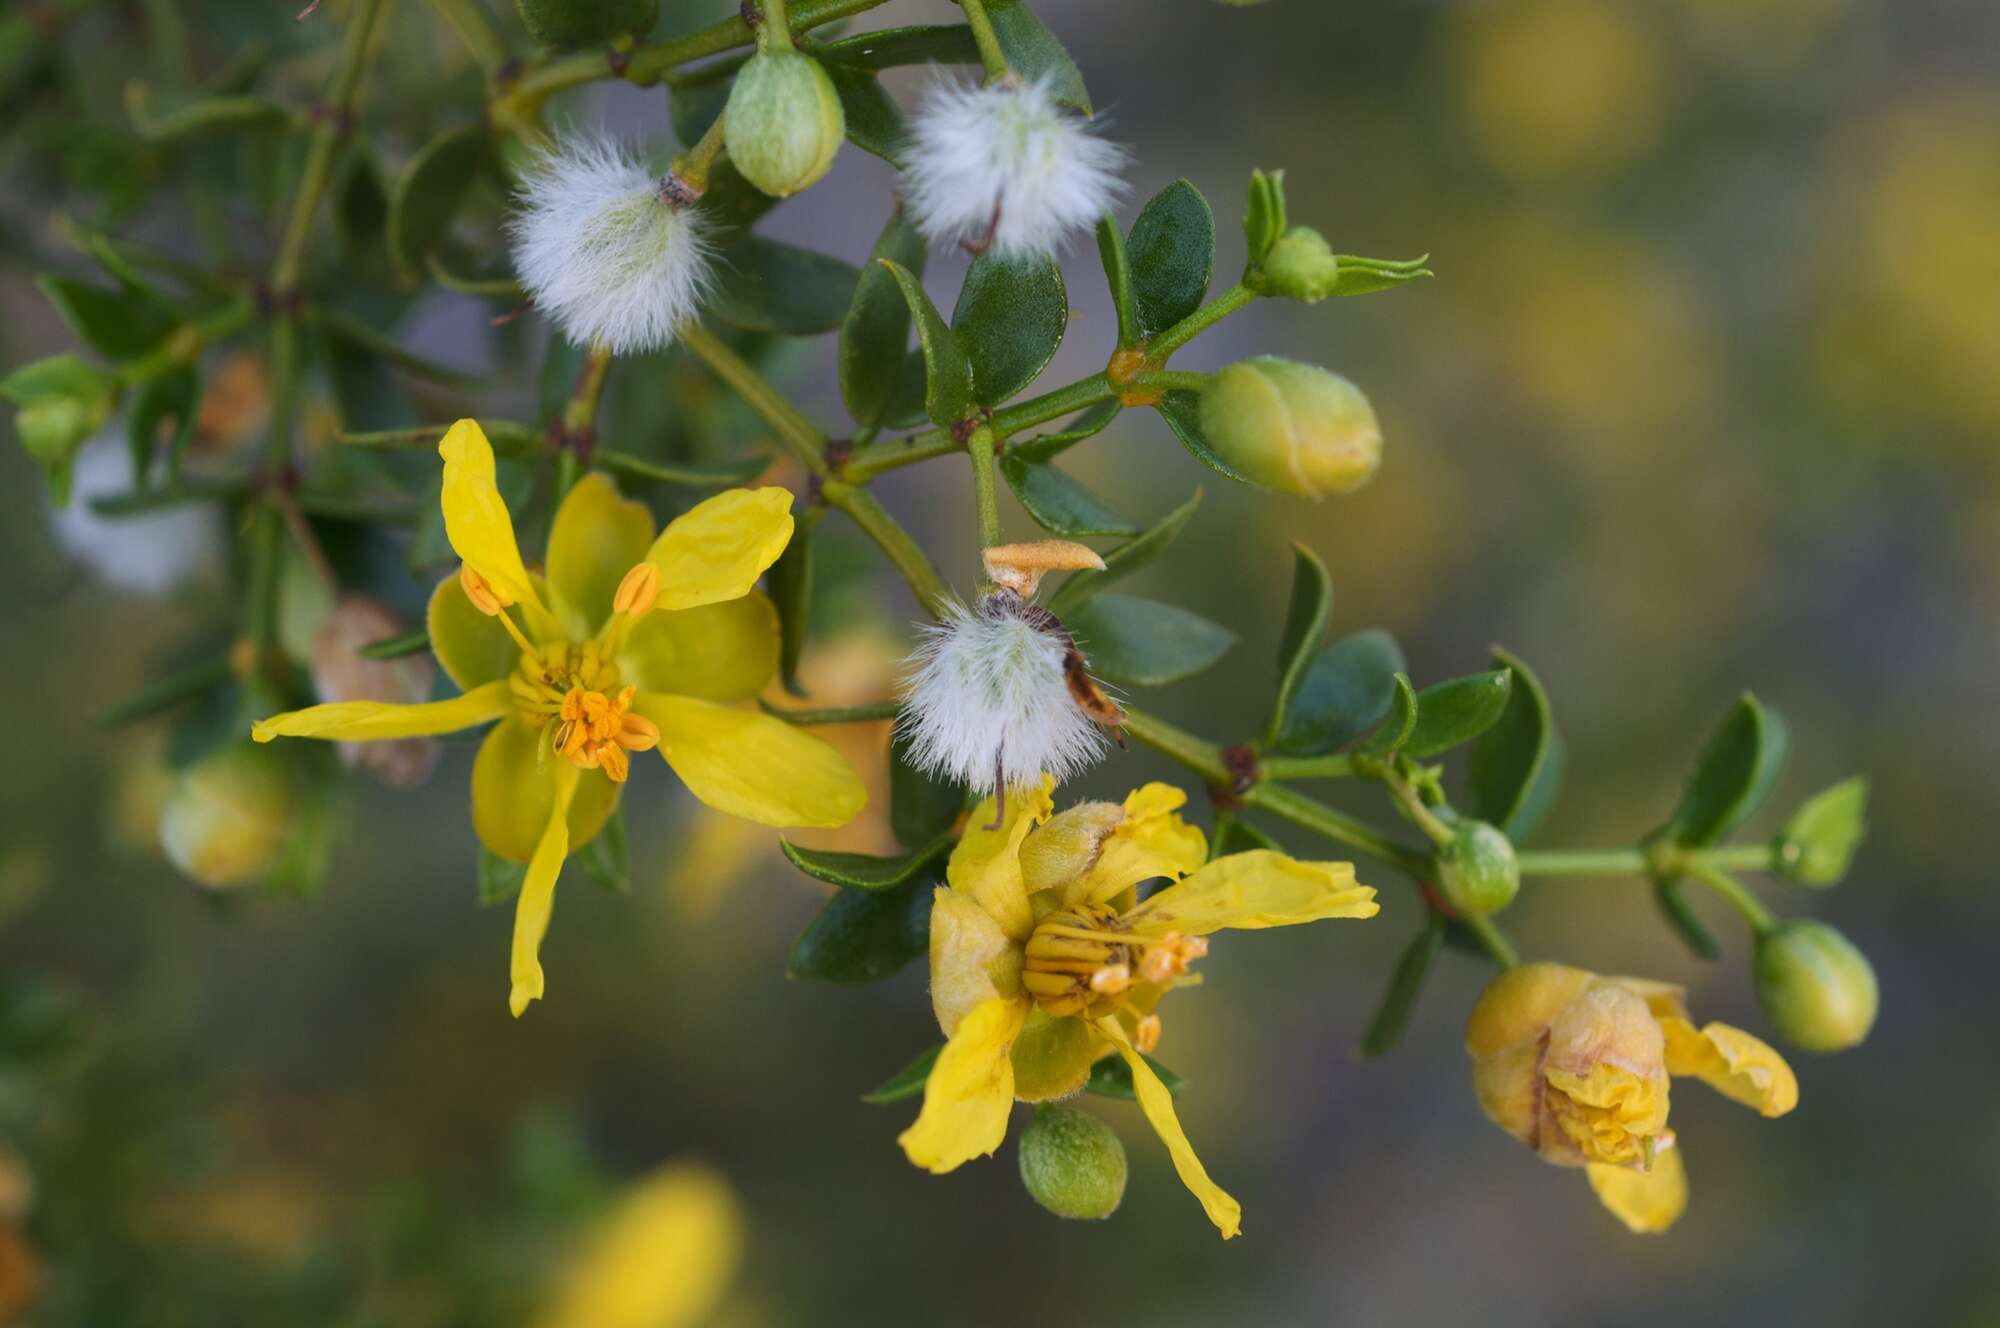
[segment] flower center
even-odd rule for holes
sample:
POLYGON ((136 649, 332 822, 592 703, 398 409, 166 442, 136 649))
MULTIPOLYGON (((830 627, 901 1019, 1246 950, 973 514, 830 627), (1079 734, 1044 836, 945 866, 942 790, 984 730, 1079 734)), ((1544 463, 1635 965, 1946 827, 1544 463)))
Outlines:
POLYGON ((614 782, 623 782, 629 774, 628 752, 649 750, 658 744, 659 734, 654 723, 630 711, 637 688, 621 685, 618 670, 598 641, 579 643, 555 641, 523 655, 510 683, 517 710, 523 721, 542 728, 552 750, 582 769, 602 769, 614 782))
MULTIPOLYGON (((1207 953, 1207 939, 1172 932, 1159 936, 1137 935, 1125 927, 1111 908, 1088 904, 1078 909, 1050 914, 1039 923, 1026 944, 1023 985, 1042 1008, 1055 1017, 1078 1016, 1094 1019, 1128 1007, 1129 994, 1136 980, 1164 988, 1188 973, 1191 963, 1207 953)), ((1145 1050, 1158 1040, 1159 1018, 1147 1012, 1140 1020, 1139 1039, 1145 1050)))

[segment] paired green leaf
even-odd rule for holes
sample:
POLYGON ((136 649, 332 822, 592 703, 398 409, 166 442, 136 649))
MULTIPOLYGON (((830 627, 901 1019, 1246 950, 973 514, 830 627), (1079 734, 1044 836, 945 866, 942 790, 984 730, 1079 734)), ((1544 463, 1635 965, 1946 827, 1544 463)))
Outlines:
POLYGON ((1184 178, 1167 187, 1148 202, 1134 222, 1126 248, 1129 253, 1134 331, 1140 341, 1149 340, 1200 308, 1212 278, 1215 234, 1213 214, 1203 195, 1184 178))
POLYGON ((1082 74, 1063 46, 1022 0, 987 0, 986 11, 1010 70, 1029 82, 1046 81, 1054 99, 1088 117, 1093 112, 1082 74))
POLYGON ((1270 249, 1286 231, 1288 222, 1282 170, 1271 171, 1253 170, 1250 182, 1244 223, 1248 252, 1248 264, 1253 267, 1263 261, 1270 249))
POLYGON ((719 258, 716 287, 707 307, 716 317, 741 329, 797 336, 814 335, 839 328, 851 307, 860 273, 845 261, 752 234, 727 248, 719 258))
POLYGON ((1065 623, 1089 660, 1093 674, 1108 681, 1128 686, 1160 686, 1190 677, 1212 667, 1235 642, 1235 634, 1213 621, 1174 605, 1122 595, 1098 594, 1065 618, 1065 623))
POLYGON ((779 676, 786 691, 796 696, 806 695, 796 675, 810 624, 813 572, 813 529, 807 521, 801 521, 792 538, 767 574, 767 589, 779 616, 780 630, 779 676))
POLYGON ((1290 599, 1277 655, 1278 685, 1265 739, 1267 745, 1278 739, 1293 696, 1323 636, 1330 617, 1332 602, 1332 581, 1323 561, 1304 545, 1294 543, 1295 567, 1290 599))
POLYGON ((1561 781, 1564 753, 1545 690, 1536 675, 1519 659, 1497 646, 1493 652, 1493 662, 1513 672, 1513 684, 1504 710, 1493 725, 1475 739, 1469 753, 1466 782, 1466 810, 1475 817, 1495 825, 1519 845, 1534 833, 1550 808, 1561 781))
POLYGON ((813 45, 813 54, 826 64, 838 64, 869 70, 924 64, 978 64, 981 59, 969 25, 912 25, 879 29, 813 45))
POLYGON ((1376 1012, 1371 1020, 1360 1047, 1361 1056, 1371 1058, 1385 1054, 1399 1041, 1408 1024, 1436 956, 1444 941, 1445 929, 1442 917, 1433 912, 1427 914, 1425 925, 1410 941, 1400 955, 1376 1012))
POLYGON ((1165 393, 1155 407, 1187 451, 1207 467, 1233 480, 1245 483, 1252 482, 1217 453, 1205 434, 1200 421, 1200 395, 1192 390, 1176 389, 1165 393))
POLYGON ((907 1099, 921 1094, 934 1064, 945 1046, 940 1042, 924 1051, 879 1087, 861 1097, 861 1101, 873 1105, 884 1105, 907 1099))
POLYGON ((1179 535, 1201 503, 1202 491, 1196 490, 1187 501, 1137 537, 1104 555, 1105 566, 1102 570, 1088 569, 1074 573, 1064 581, 1048 601, 1049 608, 1059 616, 1067 615, 1111 583, 1140 569, 1152 561, 1179 535))
POLYGON ((1712 844, 1737 827, 1758 809, 1775 785, 1787 754, 1788 738, 1783 719, 1746 693, 1712 735, 1702 752, 1678 807, 1660 834, 1687 848, 1712 844))
POLYGON ((825 69, 842 106, 846 137, 855 146, 900 168, 908 138, 907 124, 900 108, 874 74, 864 69, 842 64, 824 64, 825 69))
POLYGON ((1051 533, 1068 537, 1139 534, 1139 527, 1095 497, 1074 480, 1050 464, 1030 462, 1010 451, 1001 458, 1000 471, 1022 506, 1037 523, 1051 533))
POLYGON ((946 324, 915 275, 892 259, 882 258, 875 261, 893 275, 916 327, 926 370, 926 413, 934 423, 948 427, 968 417, 973 405, 971 366, 952 329, 946 324))
POLYGON ((1097 404, 1076 417, 1067 429, 1040 435, 1018 442, 1009 439, 1005 455, 1027 463, 1045 463, 1069 448, 1101 432, 1122 410, 1122 404, 1114 398, 1097 404))
MULTIPOLYGON (((1093 1063, 1084 1091, 1101 1096, 1125 1100, 1135 1100, 1136 1095, 1130 1066, 1121 1055, 1112 1055, 1093 1063)), ((1187 1081, 1147 1054, 1140 1053, 1142 1058, 1172 1095, 1178 1095, 1187 1081)))
POLYGON ((1334 284, 1329 294, 1336 297, 1362 295, 1383 290, 1413 281, 1433 277, 1434 273, 1427 266, 1429 254, 1410 260, 1381 260, 1352 255, 1336 255, 1338 266, 1334 284))
POLYGON ((1405 668, 1403 654, 1391 634, 1380 630, 1367 630, 1338 639, 1313 658, 1294 694, 1276 748, 1287 755, 1323 755, 1379 726, 1389 712, 1396 690, 1396 678, 1405 668))
POLYGON ((876 241, 854 287, 839 339, 839 374, 843 400, 851 417, 864 428, 880 426, 892 405, 906 364, 911 314, 895 275, 883 265, 884 259, 920 276, 928 256, 922 236, 898 204, 876 241))
POLYGON ((61 276, 45 275, 36 282, 62 318, 90 348, 111 361, 135 359, 156 347, 172 330, 176 321, 172 311, 126 290, 109 290, 61 276))
POLYGON ((789 976, 841 983, 864 983, 887 978, 927 951, 933 884, 921 877, 885 890, 839 889, 794 945, 788 965, 789 976))
POLYGON ((1416 726, 1402 746, 1409 756, 1421 758, 1435 755, 1472 740, 1496 723, 1505 709, 1512 689, 1512 674, 1507 668, 1448 680, 1425 689, 1417 695, 1416 726))
POLYGON ((1139 339, 1135 319, 1131 265, 1123 234, 1114 217, 1108 213, 1099 219, 1096 229, 1097 243, 1117 319, 1118 343, 1121 348, 1131 348, 1139 339))
POLYGON ((1389 716, 1364 743, 1362 750, 1373 756, 1387 756, 1401 750, 1409 741, 1416 727, 1419 713, 1419 704, 1415 691, 1406 675, 1397 672, 1393 680, 1394 688, 1389 716))
POLYGON ((441 240, 489 158, 490 142, 484 125, 468 125, 442 133, 420 149, 405 170, 390 201, 387 220, 388 252, 401 280, 414 285, 424 275, 424 259, 441 240))
POLYGON ((1806 800, 1789 819, 1777 840, 1778 861, 1785 874, 1800 884, 1818 887, 1836 886, 1846 875, 1859 845, 1865 837, 1868 788, 1866 779, 1854 776, 1806 800))
POLYGON ((952 329, 970 367, 974 401, 993 408, 1020 392, 1037 378, 1058 349, 1068 326, 1068 304, 1061 271, 1051 255, 1007 260, 988 253, 972 260, 952 317, 952 329))
POLYGON ((781 849, 794 866, 814 878, 851 890, 882 891, 903 885, 939 859, 950 848, 952 841, 948 830, 912 852, 898 857, 884 857, 860 853, 809 849, 781 839, 781 849))

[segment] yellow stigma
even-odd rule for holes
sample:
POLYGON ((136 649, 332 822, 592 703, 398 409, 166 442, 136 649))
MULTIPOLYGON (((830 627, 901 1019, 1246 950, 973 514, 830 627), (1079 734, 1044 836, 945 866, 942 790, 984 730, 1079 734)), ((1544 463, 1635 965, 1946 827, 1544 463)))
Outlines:
POLYGON ((1054 913, 1040 921, 1025 946, 1023 986, 1049 1015, 1099 1018, 1123 1008, 1136 976, 1153 985, 1168 985, 1188 972, 1190 962, 1207 952, 1206 939, 1172 933, 1158 938, 1138 935, 1126 929, 1115 912, 1103 906, 1087 905, 1075 910, 1054 913))

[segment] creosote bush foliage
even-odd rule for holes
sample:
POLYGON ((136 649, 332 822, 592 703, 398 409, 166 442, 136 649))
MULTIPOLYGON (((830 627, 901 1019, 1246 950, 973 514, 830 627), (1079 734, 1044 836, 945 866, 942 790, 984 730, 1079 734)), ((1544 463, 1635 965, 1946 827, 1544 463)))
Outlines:
MULTIPOLYGON (((870 28, 877 0, 747 0, 739 16, 654 42, 655 4, 519 0, 538 50, 515 50, 475 0, 432 4, 483 74, 414 141, 380 127, 367 93, 385 0, 348 0, 300 17, 338 47, 316 101, 298 110, 266 90, 254 55, 168 96, 131 98, 142 134, 189 151, 254 140, 284 164, 230 186, 275 198, 268 264, 248 280, 95 224, 66 223, 78 258, 42 284, 80 349, 9 369, 0 388, 71 538, 137 591, 171 585, 225 540, 231 611, 105 721, 165 725, 175 772, 157 835, 174 864, 204 886, 310 893, 324 871, 338 782, 362 774, 405 788, 430 777, 440 736, 478 729, 465 874, 483 904, 514 909, 506 998, 515 1017, 562 995, 562 968, 541 958, 563 888, 628 881, 624 785, 668 772, 711 810, 782 831, 850 823, 885 769, 896 856, 783 844, 797 870, 835 889, 789 961, 801 980, 872 982, 926 961, 938 1043, 883 1051, 908 1065, 865 1097, 895 1113, 907 1162, 940 1174, 996 1152, 1025 1102, 1018 1166, 1033 1201, 1062 1218, 1110 1218, 1127 1195, 1124 1146, 1079 1095, 1133 1098, 1220 1236, 1240 1234, 1244 1213, 1180 1127, 1168 1002, 1222 933, 1342 919, 1327 945, 1400 948, 1360 1051, 1388 1053, 1444 957, 1494 970, 1466 1023, 1472 1101, 1550 1164, 1579 1169, 1607 1210, 1634 1232, 1665 1231, 1689 1193, 1669 1085, 1690 1077, 1771 1118, 1797 1105, 1800 1079, 1774 1045, 1746 1029, 1695 1021, 1679 986, 1522 956, 1504 911, 1551 875, 1627 876, 1649 892, 1669 933, 1704 958, 1722 953, 1687 899, 1713 891, 1749 928, 1751 977, 1776 1039, 1808 1053, 1851 1049, 1870 1032, 1878 992, 1862 951, 1822 922, 1777 916, 1743 877, 1817 890, 1839 883, 1865 830, 1866 785, 1854 778, 1805 800, 1769 840, 1738 834, 1774 791, 1789 744, 1779 713, 1747 693, 1713 727, 1675 804, 1639 844, 1558 848, 1534 842, 1565 773, 1557 708, 1529 663, 1500 647, 1473 673, 1408 663, 1391 636, 1333 626, 1333 570, 1308 550, 1237 575, 1292 585, 1282 636, 1233 685, 1269 695, 1268 719, 1255 734, 1194 734, 1149 712, 1144 693, 1221 665, 1235 637, 1227 623, 1113 589, 1202 518, 1199 482, 1256 485, 1271 503, 1324 502, 1396 476, 1393 449, 1362 386, 1281 351, 1198 369, 1200 335, 1260 299, 1320 304, 1432 278, 1429 260, 1349 256, 1288 213, 1284 170, 1245 161, 1245 269, 1215 280, 1215 208, 1185 179, 1128 206, 1128 156, 1096 118, 1083 72, 1024 0, 960 0, 962 23, 870 28), (896 697, 839 709, 813 705, 798 670, 812 630, 816 545, 830 520, 857 527, 927 612, 896 697), (546 340, 537 412, 492 414, 499 391, 378 330, 418 294, 439 287, 484 301, 506 335, 546 340), (770 239, 758 221, 782 199, 799 211, 846 147, 880 156, 899 172, 868 254, 832 255, 770 239), (1066 473, 1063 459, 1129 411, 1186 452, 1186 502, 1137 521, 1066 473), (954 588, 871 483, 910 465, 950 467, 971 485, 981 579, 954 588), (610 78, 667 90, 660 123, 628 142, 577 118, 562 93, 610 78), (1117 315, 1086 378, 1045 381, 1071 323, 1068 282, 1102 279, 1117 315), (785 394, 787 346, 833 334, 844 420, 816 419, 785 394), (1180 783, 1142 782, 1119 802, 1076 798, 1063 785, 1137 743, 1184 768, 1180 783), (198 439, 246 354, 269 401, 223 450, 198 439), (972 259, 948 313, 923 282, 928 256, 958 246, 972 259), (1378 891, 1422 898, 1415 935, 1375 936, 1378 891), (1372 786, 1380 814, 1363 820, 1314 794, 1329 780, 1372 786), (858 764, 829 733, 894 718, 893 736, 858 764), (725 419, 745 407, 790 468, 738 448, 725 419), (1001 484, 1044 538, 1002 539, 1001 484), (914 65, 926 81, 907 106, 878 77, 914 65), (1280 824, 1318 844, 1304 859, 1271 837, 1280 824)), ((1180 998, 1250 1005, 1257 992, 1222 985, 1180 998)))

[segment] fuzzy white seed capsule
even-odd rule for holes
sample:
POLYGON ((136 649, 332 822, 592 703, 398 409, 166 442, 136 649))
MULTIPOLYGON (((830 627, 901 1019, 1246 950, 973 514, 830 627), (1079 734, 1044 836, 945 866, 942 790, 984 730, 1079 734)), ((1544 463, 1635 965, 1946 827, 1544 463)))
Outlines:
POLYGON ((988 594, 975 609, 951 604, 912 658, 914 667, 906 687, 902 722, 916 766, 986 794, 996 788, 996 770, 1010 787, 1024 785, 1047 773, 1062 782, 1082 772, 1103 752, 1104 733, 1075 701, 1065 677, 1066 638, 1043 623, 1045 615, 1009 591, 988 594))
POLYGON ((516 270, 536 306, 555 320, 569 340, 578 345, 600 344, 615 354, 636 354, 667 345, 677 328, 693 316, 708 283, 710 250, 702 215, 669 180, 664 182, 623 147, 603 138, 581 138, 536 156, 523 173, 518 190, 519 210, 509 224, 516 270))
POLYGON ((1093 135, 1086 121, 1059 105, 1045 80, 1033 83, 1010 79, 982 87, 942 78, 925 93, 911 122, 911 139, 905 175, 910 207, 926 237, 936 243, 964 242, 1004 258, 1055 252, 1072 233, 1089 228, 1123 194, 1124 149, 1093 135))

